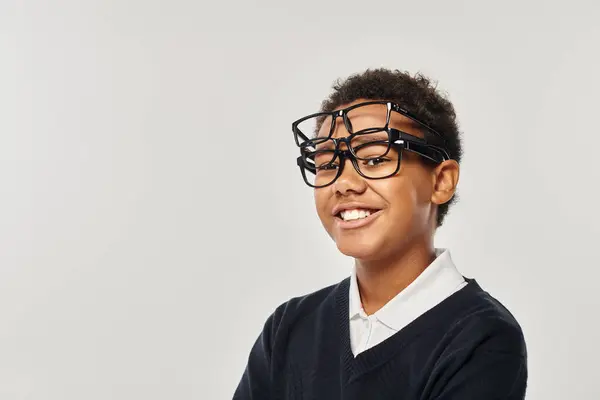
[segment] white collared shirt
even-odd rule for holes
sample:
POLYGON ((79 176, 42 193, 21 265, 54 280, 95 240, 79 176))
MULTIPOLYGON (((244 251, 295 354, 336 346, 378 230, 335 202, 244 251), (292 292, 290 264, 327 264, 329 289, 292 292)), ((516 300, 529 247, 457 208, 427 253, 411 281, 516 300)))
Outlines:
POLYGON ((349 315, 351 348, 354 356, 384 341, 454 293, 464 287, 467 283, 455 266, 448 249, 435 249, 436 259, 407 287, 375 313, 368 317, 362 307, 357 281, 355 268, 352 269, 349 294, 349 315))

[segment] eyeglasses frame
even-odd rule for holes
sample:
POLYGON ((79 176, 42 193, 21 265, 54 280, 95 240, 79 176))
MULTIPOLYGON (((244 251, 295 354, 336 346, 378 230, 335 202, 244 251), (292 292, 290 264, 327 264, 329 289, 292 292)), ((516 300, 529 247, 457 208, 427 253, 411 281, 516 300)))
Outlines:
POLYGON ((338 110, 314 113, 301 118, 292 123, 292 129, 296 145, 300 148, 325 142, 332 136, 337 118, 342 117, 345 126, 349 133, 357 134, 364 133, 369 133, 374 130, 380 131, 383 129, 388 130, 391 118, 391 112, 395 111, 409 119, 425 130, 425 132, 429 132, 433 134, 435 138, 431 144, 441 148, 445 148, 446 141, 443 135, 419 119, 405 108, 392 101, 386 101, 380 100, 378 101, 369 101, 360 103, 338 110), (377 104, 386 105, 387 110, 385 127, 369 128, 356 132, 352 132, 351 123, 347 117, 348 113, 357 108, 377 104), (299 129, 299 125, 308 119, 322 117, 326 118, 331 115, 331 125, 327 136, 310 139, 299 129), (300 138, 306 141, 300 144, 300 138))
POLYGON ((299 167, 305 183, 309 186, 315 188, 321 188, 329 186, 335 182, 342 174, 346 159, 349 159, 357 173, 364 178, 376 180, 388 178, 398 173, 400 169, 402 157, 402 150, 410 151, 417 154, 433 163, 438 164, 450 158, 447 153, 443 148, 430 144, 424 139, 396 129, 387 127, 389 141, 380 141, 388 143, 388 148, 385 153, 374 158, 385 157, 391 148, 396 148, 399 155, 396 168, 393 173, 380 177, 370 177, 365 175, 360 169, 358 165, 358 160, 367 160, 356 156, 355 150, 350 144, 353 137, 362 134, 359 132, 343 138, 332 138, 335 144, 334 155, 328 164, 331 164, 339 158, 340 163, 336 175, 331 182, 325 185, 315 185, 311 184, 306 175, 306 170, 316 175, 316 167, 307 163, 306 159, 311 151, 307 150, 307 146, 302 146, 300 150, 302 155, 297 158, 297 164, 299 167), (341 150, 339 146, 343 143, 346 144, 347 150, 341 150))

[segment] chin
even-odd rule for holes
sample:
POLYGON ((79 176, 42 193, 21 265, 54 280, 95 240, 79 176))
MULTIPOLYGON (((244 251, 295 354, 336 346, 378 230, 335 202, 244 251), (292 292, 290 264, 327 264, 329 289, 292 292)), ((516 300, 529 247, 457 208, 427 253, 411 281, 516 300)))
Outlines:
POLYGON ((380 246, 375 243, 371 241, 367 242, 363 241, 349 240, 344 239, 340 240, 336 240, 336 244, 339 251, 343 254, 350 257, 361 260, 374 260, 381 256, 382 252, 380 246))

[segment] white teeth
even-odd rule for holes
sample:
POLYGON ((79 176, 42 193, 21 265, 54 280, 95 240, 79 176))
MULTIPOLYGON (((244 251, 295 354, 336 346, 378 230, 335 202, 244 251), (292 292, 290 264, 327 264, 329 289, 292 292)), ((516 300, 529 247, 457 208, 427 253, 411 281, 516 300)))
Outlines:
POLYGON ((340 213, 343 220, 346 221, 355 220, 365 218, 372 214, 369 210, 355 209, 351 209, 353 210, 345 210, 340 213))

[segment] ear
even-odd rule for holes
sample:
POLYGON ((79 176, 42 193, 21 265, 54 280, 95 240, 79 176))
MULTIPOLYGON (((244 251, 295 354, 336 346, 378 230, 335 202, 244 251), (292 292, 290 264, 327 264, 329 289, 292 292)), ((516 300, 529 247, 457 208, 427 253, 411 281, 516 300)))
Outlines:
POLYGON ((456 191, 459 179, 460 171, 459 164, 454 160, 446 160, 440 164, 432 171, 433 187, 431 198, 432 203, 439 205, 446 203, 452 199, 456 191))

